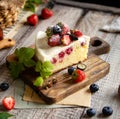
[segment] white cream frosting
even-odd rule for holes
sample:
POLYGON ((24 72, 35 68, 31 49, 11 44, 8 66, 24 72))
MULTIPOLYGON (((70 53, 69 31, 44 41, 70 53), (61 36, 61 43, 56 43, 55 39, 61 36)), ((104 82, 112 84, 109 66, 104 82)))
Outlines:
POLYGON ((37 59, 43 62, 46 61, 51 61, 53 57, 62 51, 74 45, 75 42, 80 42, 80 44, 84 42, 86 42, 87 39, 89 39, 89 37, 84 35, 79 38, 79 39, 75 41, 70 43, 70 45, 66 46, 63 45, 57 46, 52 47, 48 45, 47 40, 48 42, 47 38, 46 33, 42 31, 39 31, 35 40, 35 51, 37 59))

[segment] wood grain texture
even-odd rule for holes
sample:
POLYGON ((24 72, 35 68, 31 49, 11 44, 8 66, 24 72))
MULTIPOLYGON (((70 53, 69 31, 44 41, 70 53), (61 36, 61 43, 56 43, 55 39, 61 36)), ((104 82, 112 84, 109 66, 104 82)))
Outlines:
MULTIPOLYGON (((99 85, 100 89, 98 92, 92 95, 92 103, 91 107, 95 108, 97 110, 97 114, 91 119, 106 119, 101 113, 102 108, 107 105, 111 106, 113 108, 114 112, 112 116, 108 117, 106 118, 110 119, 119 119, 120 115, 119 112, 120 108, 119 103, 120 103, 120 99, 117 93, 117 90, 120 83, 119 76, 120 78, 120 44, 119 40, 120 38, 120 34, 102 32, 99 30, 103 25, 116 18, 120 16, 109 13, 105 13, 101 11, 91 11, 89 8, 87 12, 85 12, 84 11, 84 9, 76 8, 72 7, 68 7, 60 5, 56 5, 54 9, 53 8, 54 13, 54 17, 51 18, 47 20, 44 20, 40 21, 37 27, 23 26, 19 31, 13 38, 17 41, 16 46, 12 47, 12 48, 0 51, 0 82, 6 81, 9 82, 10 86, 9 90, 5 92, 0 92, 0 101, 1 101, 3 97, 9 95, 13 93, 14 86, 13 85, 14 83, 12 79, 9 74, 8 70, 6 67, 5 62, 6 56, 14 52, 14 51, 17 47, 26 46, 33 44, 36 33, 40 30, 45 30, 45 28, 49 25, 54 24, 61 20, 62 21, 64 21, 69 24, 72 29, 74 27, 80 29, 84 34, 92 36, 97 36, 103 39, 109 43, 111 47, 110 52, 106 54, 100 56, 102 59, 109 63, 110 63, 110 71, 108 75, 101 80, 97 82, 95 82, 99 85), (83 17, 82 13, 84 13, 85 13, 83 17), (70 17, 71 19, 68 18, 70 17)), ((10 113, 14 114, 15 116, 10 119, 89 119, 86 115, 86 109, 82 107, 78 107, 76 108, 68 108, 46 109, 15 109, 10 111, 10 113)))

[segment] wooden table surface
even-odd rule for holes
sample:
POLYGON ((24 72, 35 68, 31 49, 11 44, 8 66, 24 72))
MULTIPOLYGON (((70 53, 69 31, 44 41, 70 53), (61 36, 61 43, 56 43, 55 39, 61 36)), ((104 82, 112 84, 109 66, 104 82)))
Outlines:
MULTIPOLYGON (((91 119, 99 119, 97 118, 104 119, 104 118, 104 117, 101 113, 102 108, 107 105, 112 107, 114 112, 112 116, 106 117, 105 118, 113 119, 120 119, 120 98, 118 94, 118 87, 120 83, 120 34, 118 33, 111 33, 103 32, 99 30, 103 25, 113 20, 114 19, 119 17, 119 14, 115 14, 115 10, 112 14, 111 11, 109 12, 104 11, 100 10, 99 11, 95 9, 94 10, 88 9, 86 9, 64 5, 56 4, 54 8, 53 7, 54 15, 54 16, 49 19, 45 20, 40 20, 38 25, 35 27, 27 25, 22 26, 14 37, 16 41, 16 45, 12 48, 6 49, 0 51, 0 82, 6 81, 9 82, 10 86, 8 90, 3 92, 2 90, 0 93, 0 102, 5 96, 13 94, 14 88, 14 82, 11 78, 5 63, 6 63, 6 56, 14 52, 15 49, 24 46, 28 46, 34 43, 34 37, 36 33, 40 30, 44 30, 49 26, 59 22, 59 21, 67 23, 70 27, 71 28, 75 28, 80 29, 83 33, 92 37, 93 36, 97 36, 103 39, 109 43, 111 45, 110 52, 106 54, 99 56, 100 57, 107 62, 110 63, 110 70, 109 74, 100 80, 96 82, 99 85, 100 89, 98 92, 92 95, 91 106, 97 110, 97 114, 91 119), (6 69, 9 75, 5 75, 6 69)), ((14 109, 9 112, 14 115, 16 115, 9 119, 87 119, 86 115, 86 109, 88 108, 82 107, 77 107, 73 108, 66 108, 44 109, 14 109)), ((0 109, 2 109, 1 105, 0 109)), ((40 13, 40 11, 37 12, 40 13)))

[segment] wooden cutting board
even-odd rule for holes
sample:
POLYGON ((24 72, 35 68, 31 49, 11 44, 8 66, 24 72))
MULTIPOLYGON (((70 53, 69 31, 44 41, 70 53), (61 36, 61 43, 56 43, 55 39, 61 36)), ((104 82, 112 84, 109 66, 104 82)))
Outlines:
MULTIPOLYGON (((87 68, 85 69, 85 73, 87 78, 83 81, 79 83, 73 83, 69 74, 68 76, 67 70, 68 68, 65 69, 59 72, 55 73, 47 79, 46 83, 47 87, 43 88, 39 87, 40 88, 33 86, 34 79, 35 80, 38 75, 33 69, 29 69, 25 71, 21 74, 21 78, 24 82, 32 87, 40 96, 46 103, 50 104, 55 103, 59 101, 72 94, 88 85, 89 85, 98 80, 102 78, 107 74, 108 74, 110 66, 109 63, 106 62, 101 59, 96 55, 98 55, 109 52, 110 48, 109 44, 103 40, 97 37, 92 37, 90 43, 89 55, 87 59, 87 60, 84 61, 84 64, 86 64, 87 68), (53 82, 54 79, 57 79, 57 82, 54 82, 54 85, 53 82)), ((7 58, 7 62, 8 62, 12 61, 10 60, 12 56, 8 56, 7 58)), ((76 67, 77 64, 73 66, 76 67)))

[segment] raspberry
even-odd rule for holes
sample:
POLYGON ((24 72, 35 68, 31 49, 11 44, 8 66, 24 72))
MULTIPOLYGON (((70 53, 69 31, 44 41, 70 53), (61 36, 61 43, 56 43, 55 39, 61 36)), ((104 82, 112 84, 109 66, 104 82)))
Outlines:
POLYGON ((71 46, 69 49, 68 47, 65 51, 66 54, 70 55, 73 50, 71 46))
POLYGON ((59 58, 63 58, 65 54, 63 51, 58 54, 59 56, 59 58))
POLYGON ((57 60, 56 58, 52 58, 52 64, 54 64, 58 61, 57 60))

